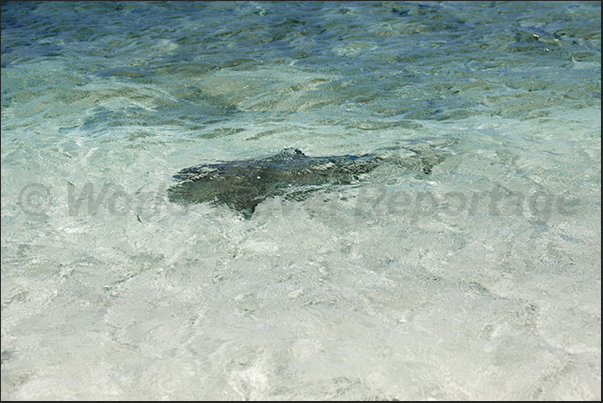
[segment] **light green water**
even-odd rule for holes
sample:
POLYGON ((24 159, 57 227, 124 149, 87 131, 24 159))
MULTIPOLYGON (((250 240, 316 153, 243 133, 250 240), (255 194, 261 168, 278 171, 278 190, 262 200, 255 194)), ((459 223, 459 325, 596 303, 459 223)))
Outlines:
POLYGON ((600 400, 600 2, 290 3, 119 3, 7 2, 2 4, 2 399, 209 399, 552 400, 600 400), (351 186, 332 187, 299 203, 279 197, 262 202, 247 221, 226 207, 201 204, 184 207, 169 203, 165 193, 179 169, 203 163, 263 158, 292 146, 311 156, 362 154, 393 147, 403 161, 409 148, 437 157, 438 163, 428 175, 410 166, 383 165, 351 186))

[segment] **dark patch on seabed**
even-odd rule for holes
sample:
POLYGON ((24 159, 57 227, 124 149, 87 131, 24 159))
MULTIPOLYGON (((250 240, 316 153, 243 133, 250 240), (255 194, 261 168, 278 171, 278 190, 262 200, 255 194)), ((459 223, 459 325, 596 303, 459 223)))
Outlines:
POLYGON ((348 185, 360 182, 360 175, 369 173, 383 164, 396 164, 413 172, 429 175, 434 167, 442 161, 448 153, 441 148, 429 147, 422 149, 414 149, 396 146, 387 148, 371 154, 310 157, 297 149, 287 149, 275 155, 266 158, 212 163, 190 167, 180 171, 173 177, 180 182, 168 189, 169 201, 183 205, 207 202, 214 206, 225 205, 247 218, 251 218, 257 205, 270 197, 283 196, 289 200, 303 201, 311 193, 330 185, 348 185), (406 157, 382 155, 390 151, 402 149, 408 152, 406 157))

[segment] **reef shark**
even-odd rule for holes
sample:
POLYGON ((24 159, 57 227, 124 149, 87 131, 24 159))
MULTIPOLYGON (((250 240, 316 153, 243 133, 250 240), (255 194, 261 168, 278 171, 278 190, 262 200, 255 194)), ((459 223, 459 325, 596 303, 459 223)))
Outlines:
POLYGON ((172 177, 179 182, 167 190, 169 201, 183 205, 207 202, 214 206, 223 204, 240 213, 246 218, 251 218, 257 205, 269 198, 284 195, 286 199, 303 200, 312 192, 327 185, 346 185, 359 183, 361 175, 369 173, 385 163, 394 163, 429 176, 433 167, 443 160, 442 154, 431 152, 423 152, 403 147, 391 147, 389 150, 402 148, 410 153, 403 159, 373 154, 308 157, 298 149, 288 149, 268 158, 220 162, 195 166, 183 169, 172 177))

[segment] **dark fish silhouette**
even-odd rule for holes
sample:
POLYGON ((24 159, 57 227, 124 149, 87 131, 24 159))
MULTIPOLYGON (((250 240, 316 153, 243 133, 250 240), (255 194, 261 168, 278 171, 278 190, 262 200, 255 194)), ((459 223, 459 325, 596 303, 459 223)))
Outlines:
MULTIPOLYGON (((207 202, 213 205, 223 204, 240 213, 246 218, 251 218, 257 205, 268 198, 283 195, 288 199, 303 200, 310 193, 327 184, 340 185, 359 183, 359 175, 368 173, 383 164, 388 158, 374 154, 309 157, 299 150, 287 149, 269 158, 214 163, 186 168, 177 173, 173 178, 181 182, 168 189, 169 201, 183 205, 207 202)), ((413 167, 426 174, 430 173, 433 166, 440 162, 440 158, 428 158, 424 156, 415 159, 413 167)), ((410 150, 414 153, 418 156, 418 152, 410 150)))

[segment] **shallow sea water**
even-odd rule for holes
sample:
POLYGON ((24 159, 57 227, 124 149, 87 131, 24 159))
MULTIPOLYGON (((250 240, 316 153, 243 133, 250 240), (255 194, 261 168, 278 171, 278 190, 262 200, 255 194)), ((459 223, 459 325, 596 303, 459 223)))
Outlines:
POLYGON ((7 2, 2 4, 2 226, 2 399, 170 399, 271 400, 278 399, 447 400, 601 400, 600 290, 601 38, 600 2, 352 2, 348 3, 230 2, 7 2), (223 206, 172 204, 165 195, 176 171, 199 163, 264 158, 292 146, 312 156, 389 152, 406 161, 408 149, 435 155, 438 162, 428 174, 409 166, 384 165, 360 178, 357 184, 322 189, 301 202, 276 196, 261 203, 249 220, 223 206))

